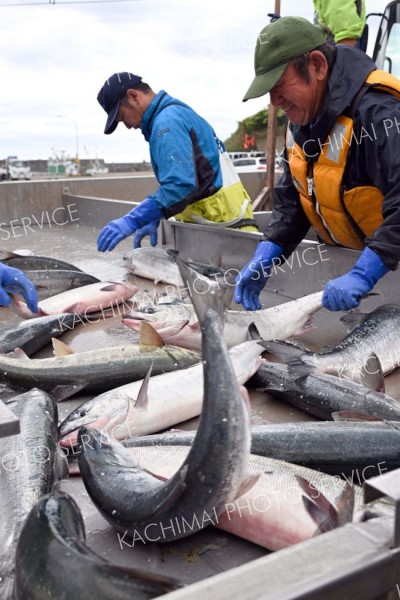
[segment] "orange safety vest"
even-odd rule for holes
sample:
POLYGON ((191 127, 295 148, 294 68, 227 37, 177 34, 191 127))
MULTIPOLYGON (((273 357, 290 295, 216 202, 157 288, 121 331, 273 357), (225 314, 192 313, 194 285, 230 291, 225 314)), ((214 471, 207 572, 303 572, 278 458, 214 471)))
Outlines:
MULTIPOLYGON (((353 119, 342 114, 337 119, 324 144, 317 160, 313 165, 307 161, 306 148, 302 148, 296 143, 288 125, 286 139, 287 157, 294 185, 299 192, 301 204, 310 223, 324 242, 331 245, 339 244, 352 249, 362 250, 365 246, 364 239, 372 234, 383 222, 382 210, 383 194, 376 186, 361 186, 348 190, 344 190, 343 181, 350 146, 353 139, 353 119)), ((369 74, 365 81, 366 86, 393 94, 400 100, 400 79, 382 70, 375 70, 369 74)))

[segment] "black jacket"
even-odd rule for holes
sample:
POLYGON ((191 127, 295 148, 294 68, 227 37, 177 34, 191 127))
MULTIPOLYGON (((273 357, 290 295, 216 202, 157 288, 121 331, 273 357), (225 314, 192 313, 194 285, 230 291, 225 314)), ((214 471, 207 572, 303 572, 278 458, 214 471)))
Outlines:
MULTIPOLYGON (((369 89, 360 101, 354 115, 354 137, 349 153, 344 183, 346 189, 367 185, 379 188, 384 196, 383 205, 383 222, 366 241, 367 246, 381 256, 388 268, 395 270, 400 259, 400 100, 386 92, 369 89)), ((305 126, 294 126, 292 130, 296 142, 301 146, 306 142, 307 155, 311 156, 319 152, 320 147, 318 140, 324 143, 338 116, 346 112, 363 84, 365 79, 376 67, 373 61, 362 52, 351 47, 338 45, 336 49, 335 61, 330 74, 326 94, 321 112, 315 121, 305 126)), ((265 237, 281 246, 286 256, 291 253, 305 236, 310 226, 301 206, 298 193, 292 182, 289 166, 284 160, 284 173, 275 189, 274 207, 270 224, 265 232, 265 237)))

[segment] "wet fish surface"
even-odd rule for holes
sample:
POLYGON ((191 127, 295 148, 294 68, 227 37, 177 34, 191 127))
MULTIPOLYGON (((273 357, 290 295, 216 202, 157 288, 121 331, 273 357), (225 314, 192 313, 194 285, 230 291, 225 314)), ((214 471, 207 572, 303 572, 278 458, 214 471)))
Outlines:
POLYGON ((253 322, 263 340, 284 340, 293 336, 301 335, 309 331, 313 328, 313 316, 315 312, 322 308, 322 292, 317 292, 270 308, 253 311, 228 310, 224 330, 224 337, 229 347, 237 344, 247 339, 248 329, 253 322))
POLYGON ((25 273, 30 280, 34 285, 38 295, 39 301, 64 292, 68 290, 77 288, 99 282, 100 280, 93 276, 81 271, 63 270, 49 270, 44 269, 40 270, 30 270, 25 273))
MULTIPOLYGON (((133 249, 123 257, 124 265, 132 274, 152 280, 156 283, 163 282, 178 287, 184 286, 179 270, 177 259, 178 252, 173 250, 165 250, 160 248, 146 247, 133 249)), ((191 261, 186 262, 200 274, 207 277, 212 277, 224 275, 225 269, 191 261)))
MULTIPOLYGON (((83 444, 81 430, 79 435, 80 451, 78 458, 81 475, 88 493, 102 515, 120 532, 142 537, 147 541, 153 541, 154 536, 160 541, 170 541, 182 538, 205 527, 198 520, 193 523, 193 516, 211 513, 218 515, 226 504, 242 494, 241 487, 245 485, 247 465, 250 453, 250 437, 248 408, 241 394, 227 348, 222 336, 223 316, 228 301, 223 290, 192 291, 193 300, 203 333, 204 397, 199 427, 187 458, 168 482, 155 485, 155 481, 144 481, 144 473, 135 466, 127 466, 123 456, 118 469, 109 461, 109 453, 113 454, 118 466, 118 444, 106 442, 103 450, 101 441, 88 447, 83 444), (191 532, 171 530, 170 524, 177 518, 192 523, 191 532), (147 533, 151 527, 150 539, 147 533)), ((192 283, 196 276, 190 268, 180 263, 181 274, 185 282, 192 283)), ((122 447, 120 451, 126 454, 126 449, 122 447)))
MULTIPOLYGON (((77 442, 77 431, 80 427, 91 425, 109 433, 117 440, 161 431, 179 423, 200 415, 203 396, 203 365, 199 364, 186 369, 151 377, 149 381, 139 381, 119 387, 98 396, 86 402, 72 412, 59 426, 60 446, 69 447, 77 442)), ((263 360, 259 357, 264 349, 255 341, 247 341, 240 345, 230 349, 229 353, 238 383, 243 384, 256 372, 263 360)))
POLYGON ((82 271, 78 267, 62 260, 50 257, 33 255, 28 256, 12 252, 4 251, 0 251, 2 263, 3 261, 9 266, 25 271, 30 270, 41 270, 45 269, 50 270, 61 270, 82 271))
MULTIPOLYGON (((307 296, 269 308, 256 311, 228 310, 226 316, 224 328, 224 338, 229 348, 242 343, 248 339, 248 328, 253 322, 263 340, 284 340, 296 335, 302 335, 312 329, 313 316, 315 312, 322 308, 322 292, 317 292, 307 296)), ((124 316, 124 324, 135 330, 142 319, 149 322, 159 331, 162 337, 169 340, 173 339, 184 347, 194 349, 200 345, 200 329, 192 317, 193 313, 189 310, 190 304, 181 302, 176 301, 169 306, 155 304, 142 308, 136 307, 124 316), (172 334, 178 338, 171 338, 172 334)))
POLYGON ((56 491, 41 498, 31 511, 23 528, 18 544, 16 560, 16 591, 15 600, 63 600, 67 598, 75 598, 79 600, 143 600, 160 596, 179 587, 178 582, 169 578, 138 569, 117 566, 106 561, 87 546, 83 518, 75 501, 67 493, 56 491))
MULTIPOLYGON (((201 352, 202 346, 202 340, 201 329, 197 322, 194 326, 188 325, 188 320, 184 321, 179 321, 169 325, 165 324, 149 323, 149 326, 153 327, 166 344, 171 344, 194 351, 201 352)), ((122 323, 137 333, 140 333, 141 321, 131 317, 130 315, 125 315, 122 320, 122 323)))
POLYGON ((88 392, 103 392, 145 377, 151 363, 154 373, 159 374, 185 368, 200 362, 200 356, 196 353, 173 346, 156 347, 133 344, 124 346, 117 346, 92 350, 50 358, 24 360, 0 354, 0 379, 12 385, 23 387, 30 387, 37 386, 46 390, 51 390, 57 386, 76 385, 88 392))
POLYGON ((24 522, 30 510, 41 497, 49 492, 54 481, 57 477, 57 406, 49 395, 39 389, 35 389, 18 396, 7 404, 20 421, 20 434, 0 439, 0 454, 1 458, 0 473, 0 505, 1 517, 0 540, 0 600, 7 600, 11 598, 14 581, 14 568, 15 554, 18 538, 24 522))
POLYGON ((387 374, 400 365, 400 305, 386 304, 379 307, 367 314, 357 313, 350 313, 342 317, 343 322, 354 328, 342 341, 335 346, 321 353, 315 353, 297 349, 289 346, 270 346, 267 348, 288 363, 290 373, 295 377, 302 377, 311 373, 328 373, 337 375, 344 378, 358 380, 362 369, 373 352, 378 357, 383 373, 387 374))
POLYGON ((0 328, 0 353, 3 354, 14 351, 17 347, 22 349, 26 355, 30 356, 39 350, 50 342, 52 338, 56 338, 63 334, 65 331, 73 329, 80 322, 74 313, 65 313, 63 314, 38 317, 21 321, 12 325, 7 325, 0 328))
POLYGON ((252 381, 253 385, 281 398, 303 411, 324 420, 333 420, 332 414, 342 411, 355 411, 383 419, 400 421, 400 402, 385 393, 374 391, 354 381, 328 374, 312 375, 298 379, 294 379, 288 366, 269 362, 265 362, 260 368, 252 381))
MULTIPOLYGON (((363 480, 400 467, 400 423, 395 421, 377 422, 351 422, 341 421, 327 422, 316 422, 271 423, 251 426, 251 453, 269 458, 273 458, 319 470, 334 475, 354 476, 354 481, 363 480)), ((127 448, 150 446, 190 446, 193 442, 196 431, 172 431, 166 433, 150 435, 127 440, 122 443, 127 448)))
MULTIPOLYGON (((310 538, 317 532, 317 525, 306 508, 303 500, 304 492, 299 483, 298 476, 307 481, 313 490, 311 500, 317 503, 320 498, 328 500, 334 507, 337 499, 349 484, 338 477, 312 470, 305 467, 270 458, 251 455, 247 470, 248 474, 259 477, 255 485, 236 500, 226 504, 225 510, 217 517, 211 512, 196 516, 204 519, 207 525, 215 526, 271 550, 278 550, 310 538)), ((149 446, 135 448, 134 453, 137 460, 143 468, 162 477, 171 477, 183 462, 190 449, 182 446, 149 446)), ((357 485, 350 485, 354 493, 355 513, 359 515, 363 509, 363 497, 361 488, 357 485)), ((188 524, 178 517, 170 526, 176 533, 183 529, 189 532, 193 517, 188 524)), ((393 514, 392 507, 379 504, 378 514, 393 514)), ((120 536, 120 543, 132 548, 134 542, 127 536, 120 536)), ((142 543, 139 539, 134 543, 142 543)))
MULTIPOLYGON (((91 313, 101 311, 121 303, 130 298, 138 291, 138 287, 124 281, 118 282, 103 282, 95 283, 80 287, 76 289, 71 289, 41 301, 38 304, 39 310, 39 314, 44 315, 56 314, 70 312, 85 316, 91 313)), ((29 318, 36 316, 24 303, 18 301, 17 306, 22 317, 29 318)))

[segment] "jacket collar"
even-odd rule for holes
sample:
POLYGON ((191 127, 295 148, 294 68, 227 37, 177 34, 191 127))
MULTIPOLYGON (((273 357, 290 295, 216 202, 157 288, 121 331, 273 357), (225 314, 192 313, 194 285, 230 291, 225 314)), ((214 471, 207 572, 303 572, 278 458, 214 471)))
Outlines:
POLYGON ((149 141, 151 133, 153 121, 156 116, 164 106, 168 102, 172 99, 164 90, 162 90, 157 93, 143 115, 141 126, 141 130, 146 140, 149 141))

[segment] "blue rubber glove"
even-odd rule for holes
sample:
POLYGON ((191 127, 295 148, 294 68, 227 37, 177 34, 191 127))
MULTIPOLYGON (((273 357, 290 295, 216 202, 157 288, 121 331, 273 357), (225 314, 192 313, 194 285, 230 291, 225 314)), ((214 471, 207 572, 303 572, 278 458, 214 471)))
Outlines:
POLYGON ((156 247, 158 238, 157 231, 159 224, 159 219, 158 221, 154 221, 150 223, 139 229, 137 229, 134 237, 134 241, 133 245, 135 249, 141 247, 141 242, 144 236, 150 235, 150 240, 151 246, 156 247))
POLYGON ((37 294, 34 286, 31 281, 27 278, 23 272, 18 269, 12 268, 0 263, 0 306, 7 306, 10 304, 11 300, 7 292, 14 293, 23 296, 30 310, 35 313, 39 312, 37 304, 38 300, 37 294))
POLYGON ((242 303, 246 310, 256 310, 262 308, 259 298, 259 294, 264 287, 270 275, 271 267, 275 259, 280 258, 283 253, 282 247, 270 241, 263 241, 258 244, 256 251, 252 259, 242 270, 235 280, 237 285, 235 290, 234 297, 235 302, 239 304, 242 303))
POLYGON ((98 250, 102 252, 113 250, 117 244, 127 237, 150 223, 154 221, 159 221, 162 215, 160 207, 152 197, 148 197, 136 207, 126 215, 107 224, 101 231, 97 241, 98 250))
POLYGON ((389 270, 379 255, 367 247, 362 253, 354 266, 350 272, 340 277, 330 281, 326 285, 323 293, 322 302, 323 306, 329 310, 335 311, 352 309, 358 306, 361 299, 371 291, 379 279, 385 275, 389 270))

